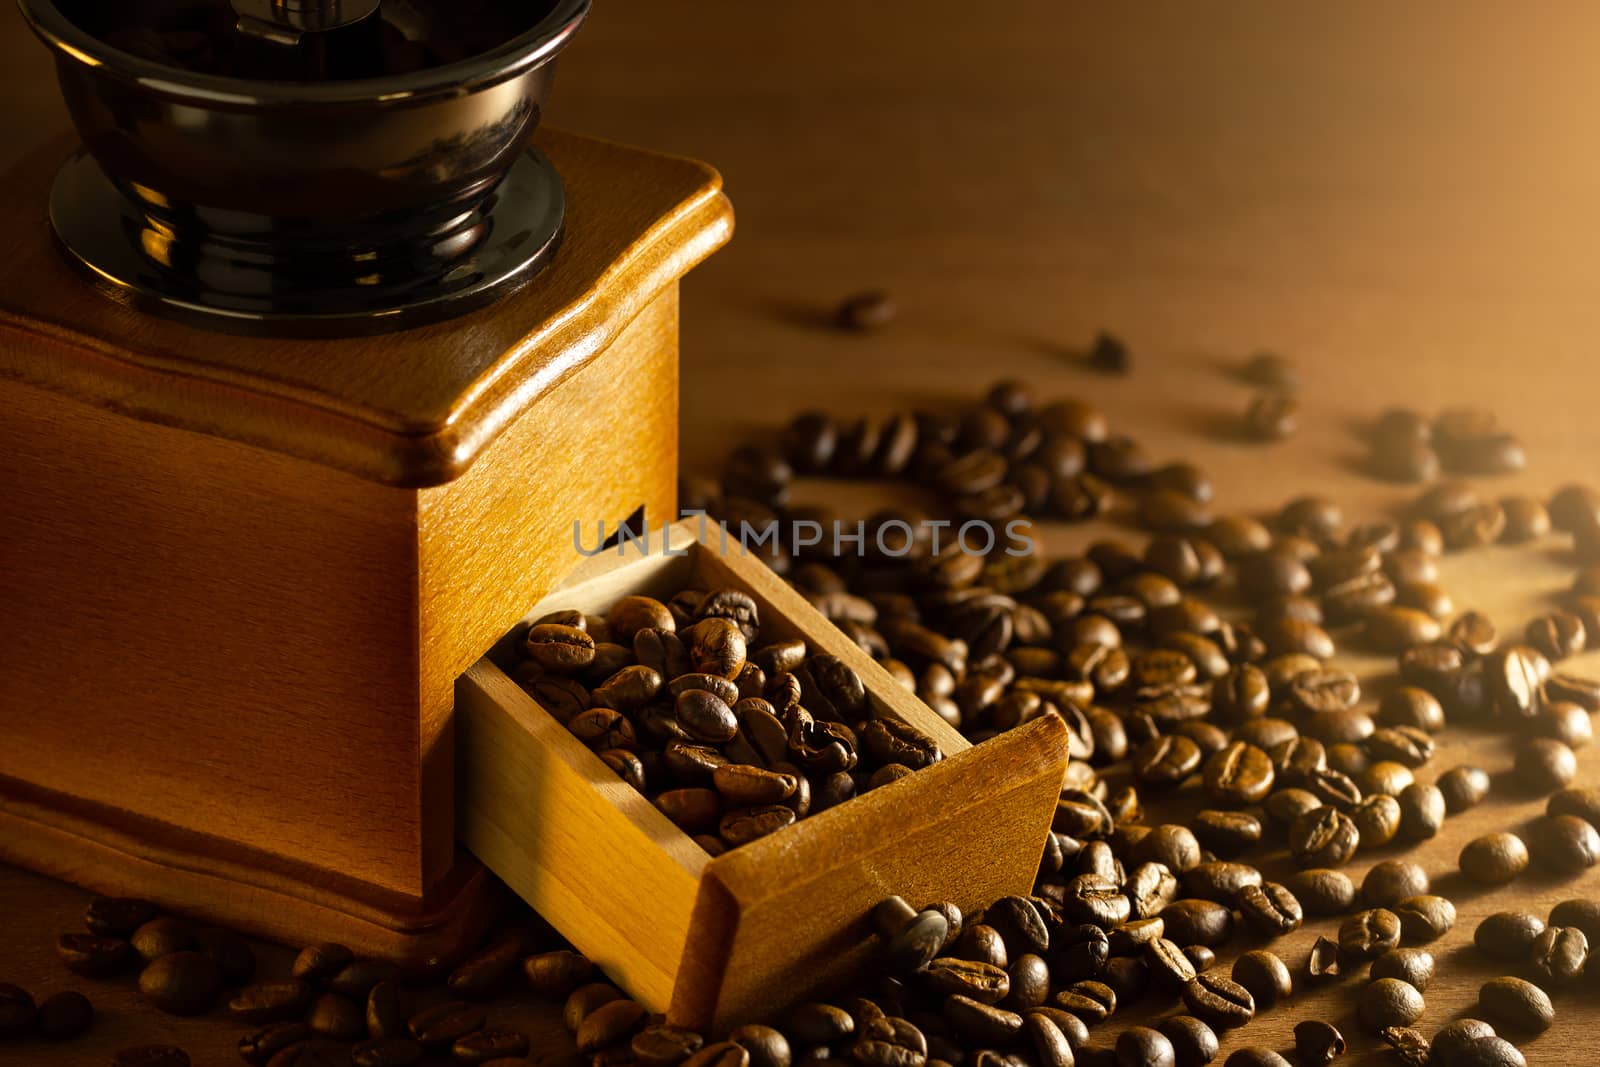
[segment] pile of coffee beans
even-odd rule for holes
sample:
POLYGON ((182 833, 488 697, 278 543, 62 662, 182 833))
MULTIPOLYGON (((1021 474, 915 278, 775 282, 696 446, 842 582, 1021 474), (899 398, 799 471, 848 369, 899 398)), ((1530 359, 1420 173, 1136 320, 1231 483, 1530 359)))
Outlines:
MULTIPOLYGON (((1158 463, 1090 403, 1038 403, 1025 384, 1001 381, 977 402, 956 411, 841 419, 815 411, 794 418, 778 442, 738 449, 720 482, 686 481, 682 498, 733 527, 829 525, 835 517, 793 499, 795 476, 904 478, 957 526, 1039 518, 1081 521, 1109 512, 1142 526, 1143 542, 1107 538, 1077 556, 1011 555, 960 540, 937 547, 916 509, 883 509, 847 550, 836 540, 769 539, 766 560, 884 669, 975 743, 1047 714, 1067 723, 1073 752, 1032 892, 991 902, 978 913, 889 897, 869 917, 882 943, 875 972, 828 1000, 725 1035, 702 1035, 671 1027, 601 979, 571 950, 505 937, 450 978, 448 1001, 400 1006, 394 977, 361 971, 361 982, 339 978, 356 963, 329 945, 306 951, 288 979, 258 984, 232 995, 242 1018, 268 1026, 240 1047, 253 1064, 262 1044, 285 1039, 400 1050, 363 1052, 359 1063, 409 1063, 417 1045, 480 1063, 462 1042, 487 1029, 474 1003, 520 967, 531 989, 565 1001, 564 1020, 595 1067, 1190 1067, 1218 1056, 1219 1034, 1293 1005, 1298 988, 1351 979, 1356 1021, 1403 1063, 1520 1067, 1523 1041, 1551 1024, 1550 993, 1586 976, 1600 906, 1565 902, 1548 919, 1511 911, 1484 921, 1473 940, 1516 973, 1483 984, 1475 1014, 1436 1029, 1431 1040, 1419 1026, 1439 961, 1428 946, 1452 935, 1456 907, 1415 862, 1386 856, 1357 883, 1343 870, 1358 855, 1434 837, 1493 790, 1549 797, 1546 814, 1528 825, 1482 836, 1459 857, 1461 877, 1484 886, 1505 886, 1533 868, 1568 879, 1597 863, 1600 791, 1572 787, 1600 685, 1558 665, 1600 634, 1600 491, 1570 486, 1548 500, 1490 497, 1459 481, 1422 492, 1402 516, 1351 524, 1333 500, 1294 498, 1268 518, 1217 512, 1210 478, 1190 462, 1158 463), (1566 599, 1523 632, 1503 635, 1491 618, 1460 609, 1438 579, 1443 554, 1565 533, 1584 568, 1566 599), (1503 782, 1465 764, 1436 772, 1434 736, 1449 723, 1514 736, 1516 766, 1503 782), (1331 660, 1342 645, 1390 657, 1396 683, 1375 699, 1331 660), (1290 959, 1274 943, 1309 919, 1338 918, 1337 935, 1290 959), (1148 817, 1145 800, 1182 790, 1196 801, 1175 822, 1148 817), (1122 1025, 1131 1004, 1165 1006, 1174 1012, 1153 1025, 1122 1025), (1217 954, 1248 937, 1248 951, 1220 967, 1217 954)), ((604 618, 563 611, 536 621, 517 681, 712 853, 939 758, 931 740, 910 736, 871 712, 859 676, 803 642, 762 638, 754 604, 736 590, 686 591, 666 600, 621 600, 604 618)), ((1452 411, 1432 420, 1385 415, 1382 448, 1413 444, 1411 465, 1489 474, 1521 466, 1521 452, 1492 419, 1452 411)), ((221 961, 171 929, 148 931, 108 955, 208 957, 219 990, 169 963, 146 991, 168 1010, 201 1009, 227 982, 221 961)), ((1341 1031, 1324 1019, 1295 1025, 1295 1057, 1325 1065, 1346 1051, 1341 1031)), ((1240 1047, 1227 1063, 1268 1065, 1286 1062, 1276 1049, 1240 1047)), ((515 1035, 478 1040, 520 1057, 515 1035)))
POLYGON ((776 832, 805 817, 892 782, 942 759, 940 746, 920 730, 880 713, 854 669, 831 653, 813 652, 802 638, 763 640, 757 603, 743 591, 688 589, 664 602, 641 594, 622 597, 604 617, 562 610, 537 619, 522 639, 524 659, 512 672, 519 684, 627 782, 713 855, 776 832))

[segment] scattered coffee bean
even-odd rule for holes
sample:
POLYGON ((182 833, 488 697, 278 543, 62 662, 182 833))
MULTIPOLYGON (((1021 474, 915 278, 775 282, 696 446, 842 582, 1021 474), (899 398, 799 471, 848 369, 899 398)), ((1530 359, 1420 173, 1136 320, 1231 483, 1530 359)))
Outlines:
POLYGON ((1548 996, 1536 985, 1515 977, 1499 977, 1486 982, 1480 987, 1479 1006, 1488 1018, 1504 1028, 1521 1033, 1538 1033, 1548 1029, 1554 1019, 1554 1009, 1548 996))
POLYGON ((1453 768, 1441 775, 1436 784, 1443 795, 1446 803, 1446 809, 1449 814, 1456 814, 1475 806, 1487 796, 1491 787, 1491 781, 1487 773, 1480 768, 1464 765, 1453 768))
POLYGON ((1405 941, 1412 944, 1428 943, 1443 937, 1455 924, 1456 910, 1452 901, 1442 896, 1423 894, 1409 897, 1394 905, 1393 910, 1401 921, 1402 935, 1405 941))
POLYGON ((1590 823, 1574 815, 1545 815, 1534 820, 1527 829, 1528 851, 1534 862, 1556 874, 1575 875, 1593 866, 1600 857, 1600 835, 1590 823))
POLYGON ((1178 1061, 1173 1043, 1164 1033, 1150 1027, 1134 1026, 1125 1030, 1116 1037, 1115 1050, 1118 1067, 1175 1067, 1178 1061))
POLYGON ((1372 1031, 1380 1031, 1388 1027, 1408 1027, 1422 1016, 1425 1006, 1422 995, 1408 983, 1395 978, 1379 978, 1370 983, 1362 992, 1359 1007, 1362 1020, 1372 1031))
POLYGON ((1236 1028, 1249 1022, 1255 1012, 1254 999, 1247 989, 1233 981, 1211 973, 1202 973, 1188 983, 1183 992, 1183 1000, 1190 1013, 1213 1028, 1222 1029, 1236 1028))
POLYGON ((1401 935, 1401 926, 1398 917, 1386 909, 1378 908, 1360 912, 1344 922, 1339 929, 1339 943, 1342 957, 1353 962, 1369 962, 1398 946, 1401 935))
POLYGON ((1292 980, 1288 968, 1276 954, 1263 950, 1251 950, 1241 955, 1234 963, 1231 974, 1232 981, 1249 991, 1258 1010, 1270 1010, 1281 1000, 1285 999, 1292 993, 1292 980))
POLYGON ((1519 961, 1527 958, 1534 941, 1546 928, 1545 921, 1530 913, 1515 911, 1502 911, 1490 915, 1480 922, 1474 933, 1474 945, 1485 955, 1497 961, 1519 961))
POLYGON ((1347 912, 1355 904, 1356 888, 1349 876, 1340 871, 1326 868, 1313 868, 1294 872, 1286 878, 1285 885, 1301 904, 1306 916, 1327 917, 1347 912))
POLYGON ((1518 835, 1509 832, 1499 831, 1478 837, 1464 846, 1459 858, 1460 869, 1469 879, 1484 885, 1501 885, 1513 880, 1527 868, 1530 859, 1528 847, 1518 835))
POLYGON ((197 951, 180 951, 159 956, 140 973, 139 990, 154 1006, 165 1012, 176 1015, 201 1015, 211 1009, 222 990, 222 974, 216 963, 209 957, 197 951))
POLYGON ((1259 1046, 1246 1046, 1233 1051, 1225 1061, 1225 1067, 1290 1067, 1289 1063, 1278 1053, 1271 1049, 1259 1046))
POLYGON ((1548 926, 1534 939, 1531 949, 1531 966, 1538 980, 1549 986, 1557 986, 1571 982, 1583 973, 1589 956, 1589 941, 1583 930, 1573 927, 1548 926))

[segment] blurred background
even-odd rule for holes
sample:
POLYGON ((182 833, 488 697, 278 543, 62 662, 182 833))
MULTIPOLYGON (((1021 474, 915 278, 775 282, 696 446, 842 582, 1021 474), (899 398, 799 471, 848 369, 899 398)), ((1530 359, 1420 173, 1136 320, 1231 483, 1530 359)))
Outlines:
MULTIPOLYGON (((1235 475, 1238 445, 1207 433, 1247 404, 1249 393, 1221 372, 1263 347, 1295 358, 1306 380, 1302 432, 1275 459, 1358 456, 1351 425, 1388 403, 1481 403, 1497 408, 1530 449, 1533 484, 1576 474, 1540 462, 1584 437, 1600 443, 1590 412, 1600 259, 1593 43, 1600 38, 1600 7, 1588 2, 1352 2, 1333 6, 1255 2, 1113 5, 1021 0, 996 7, 944 0, 695 1, 602 0, 563 63, 549 123, 708 161, 722 169, 740 219, 734 243, 687 279, 683 312, 685 466, 709 466, 752 427, 780 421, 831 370, 851 392, 839 404, 865 413, 981 388, 994 364, 1034 379, 1045 393, 1088 392, 1159 451, 1199 453, 1240 504, 1277 505, 1283 488, 1235 475), (861 338, 818 327, 841 296, 870 286, 891 290, 903 313, 891 330, 861 338), (1085 375, 1074 360, 1102 327, 1126 339, 1141 372, 1120 380, 1085 375)), ((9 3, 0 7, 0 72, 10 104, 0 163, 66 124, 44 54, 9 3)), ((1373 487, 1345 469, 1324 489, 1369 494, 1373 487)))

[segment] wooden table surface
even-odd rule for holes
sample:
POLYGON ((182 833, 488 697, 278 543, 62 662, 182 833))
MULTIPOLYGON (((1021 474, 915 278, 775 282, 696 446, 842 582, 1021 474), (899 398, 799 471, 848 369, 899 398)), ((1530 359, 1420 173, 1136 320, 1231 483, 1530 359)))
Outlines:
MULTIPOLYGON (((1090 396, 1163 458, 1191 457, 1214 473, 1223 509, 1264 510, 1310 488, 1338 498, 1354 518, 1382 515, 1407 494, 1362 477, 1357 426, 1386 403, 1491 405, 1529 447, 1532 469, 1500 486, 1541 490, 1596 472, 1598 376, 1589 363, 1600 336, 1600 157, 1592 47, 1600 35, 1600 8, 1580 0, 1517 6, 1482 0, 1283 5, 1269 3, 1098 5, 1022 0, 981 15, 955 0, 754 4, 741 0, 613 0, 601 5, 566 60, 550 122, 705 159, 722 168, 741 220, 736 240, 685 284, 682 422, 685 468, 706 471, 727 450, 809 405, 862 414, 953 402, 1005 374, 1030 379, 1045 396, 1090 396), (1305 378, 1303 432, 1271 449, 1236 444, 1225 432, 1250 395, 1229 372, 1262 346, 1293 356, 1305 378), (868 286, 892 290, 902 318, 881 334, 848 337, 818 325, 839 295, 868 286), (1120 380, 1086 372, 1077 356, 1100 327, 1129 341, 1136 370, 1120 380)), ((222 1020, 176 1021, 143 1009, 125 986, 104 989, 71 979, 52 959, 53 934, 75 927, 85 895, 19 871, 0 870, 0 976, 40 992, 84 985, 106 1014, 91 1039, 59 1049, 0 1050, 0 1063, 93 1064, 130 1042, 177 1038, 204 1064, 230 1064, 239 1029, 222 1020)), ((1529 878, 1492 893, 1469 893, 1450 872, 1466 838, 1527 819, 1540 803, 1496 797, 1418 852, 1419 859, 1462 905, 1461 923, 1438 950, 1443 974, 1427 995, 1429 1032, 1470 1005, 1487 970, 1469 946, 1472 926, 1486 912, 1600 892, 1600 872, 1570 884, 1529 878)), ((1487 608, 1517 625, 1571 575, 1555 547, 1453 558, 1446 573, 1459 605, 1487 608)), ((45 59, 9 5, 0 5, 0 72, 11 135, 0 142, 3 163, 64 123, 45 59)), ((1555 1029, 1527 1047, 1535 1065, 1584 1062, 1600 1009, 1564 995, 1555 1029)), ((1295 997, 1235 1039, 1284 1047, 1293 1022, 1316 1015, 1351 1023, 1348 992, 1295 997)), ((1469 757, 1496 772, 1510 763, 1503 738, 1451 734, 1433 770, 1469 757)), ((549 1009, 523 1004, 508 1011, 548 1034, 549 1009)), ((1051 530, 1052 545, 1066 549, 1104 530, 1051 530)), ((1581 780, 1600 785, 1599 756, 1580 752, 1581 780)), ((1318 924, 1283 944, 1296 965, 1318 924)), ((552 1037, 538 1059, 560 1058, 566 1050, 552 1037)))

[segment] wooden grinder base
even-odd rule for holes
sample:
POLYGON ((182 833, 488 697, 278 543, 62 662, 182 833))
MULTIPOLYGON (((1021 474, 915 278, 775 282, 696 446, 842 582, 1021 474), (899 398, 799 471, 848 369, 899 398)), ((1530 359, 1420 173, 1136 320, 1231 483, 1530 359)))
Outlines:
POLYGON ((214 334, 139 313, 92 292, 52 248, 44 207, 54 171, 75 145, 69 135, 50 142, 0 179, 0 196, 25 209, 0 240, 0 670, 0 858, 110 893, 135 893, 186 913, 280 939, 344 941, 363 953, 422 962, 471 940, 499 886, 455 845, 454 681, 577 563, 572 523, 672 517, 677 477, 678 279, 730 236, 731 211, 710 168, 546 129, 536 140, 568 188, 566 237, 553 263, 526 288, 480 312, 432 327, 358 340, 293 341, 214 334))

